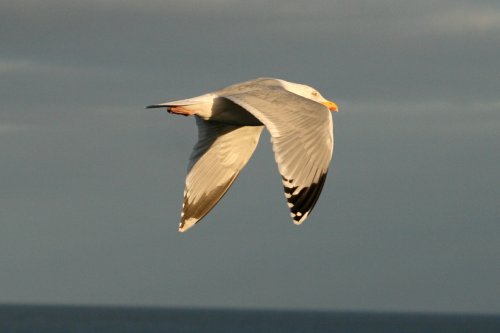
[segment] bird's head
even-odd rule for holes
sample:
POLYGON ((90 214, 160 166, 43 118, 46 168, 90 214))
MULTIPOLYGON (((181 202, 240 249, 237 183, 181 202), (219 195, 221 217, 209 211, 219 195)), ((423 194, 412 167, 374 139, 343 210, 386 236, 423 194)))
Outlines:
POLYGON ((315 88, 302 84, 294 83, 283 80, 280 80, 283 85, 285 89, 298 95, 314 101, 322 104, 326 106, 330 111, 335 112, 339 112, 338 107, 335 103, 324 98, 315 88))

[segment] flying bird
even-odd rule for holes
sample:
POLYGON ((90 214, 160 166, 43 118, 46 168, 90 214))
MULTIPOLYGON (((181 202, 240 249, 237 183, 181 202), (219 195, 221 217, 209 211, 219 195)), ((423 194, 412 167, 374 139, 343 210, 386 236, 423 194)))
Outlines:
POLYGON ((269 131, 276 162, 281 174, 285 195, 294 224, 300 224, 307 218, 317 201, 324 184, 333 152, 334 141, 333 134, 333 119, 330 111, 337 112, 338 108, 336 104, 326 99, 315 89, 309 86, 273 78, 259 78, 254 80, 238 83, 210 93, 191 98, 147 106, 146 108, 165 108, 169 113, 187 116, 195 115, 198 131, 198 140, 193 149, 189 161, 184 193, 179 231, 184 232, 196 224, 216 205, 232 184, 255 150, 263 127, 269 131))

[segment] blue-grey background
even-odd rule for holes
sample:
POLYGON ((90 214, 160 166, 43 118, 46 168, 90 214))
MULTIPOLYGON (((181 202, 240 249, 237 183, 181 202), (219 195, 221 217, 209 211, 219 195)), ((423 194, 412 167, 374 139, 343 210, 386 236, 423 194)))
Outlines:
POLYGON ((493 0, 394 1, 344 0, 270 0, 263 1, 209 0, 202 1, 30 0, 0 2, 0 303, 96 304, 299 309, 500 313, 500 2, 493 0), (187 160, 197 135, 193 119, 172 116, 160 110, 143 110, 147 104, 190 97, 258 76, 272 76, 313 85, 341 107, 336 116, 336 146, 333 164, 320 200, 309 220, 298 228, 290 220, 267 134, 263 136, 256 154, 222 202, 199 225, 182 235, 177 230, 187 160))

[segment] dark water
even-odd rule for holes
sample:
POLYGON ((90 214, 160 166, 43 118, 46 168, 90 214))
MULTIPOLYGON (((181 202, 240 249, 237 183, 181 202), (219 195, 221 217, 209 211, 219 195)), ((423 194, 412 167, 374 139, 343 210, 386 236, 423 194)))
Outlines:
POLYGON ((216 310, 190 309, 151 308, 84 307, 56 306, 0 306, 0 333, 97 333, 104 332, 108 333, 191 332, 229 332, 233 333, 256 332, 265 333, 269 332, 306 333, 310 332, 371 333, 386 333, 395 332, 400 333, 415 332, 458 333, 462 332, 479 333, 500 333, 500 316, 456 315, 395 314, 387 313, 364 313, 276 311, 216 310))

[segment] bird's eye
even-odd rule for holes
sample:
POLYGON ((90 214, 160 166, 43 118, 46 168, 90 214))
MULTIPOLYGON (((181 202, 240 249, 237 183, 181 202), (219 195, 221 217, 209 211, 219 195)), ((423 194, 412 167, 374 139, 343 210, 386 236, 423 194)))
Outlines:
POLYGON ((318 92, 314 91, 312 93, 313 96, 317 97, 318 96, 318 92))

